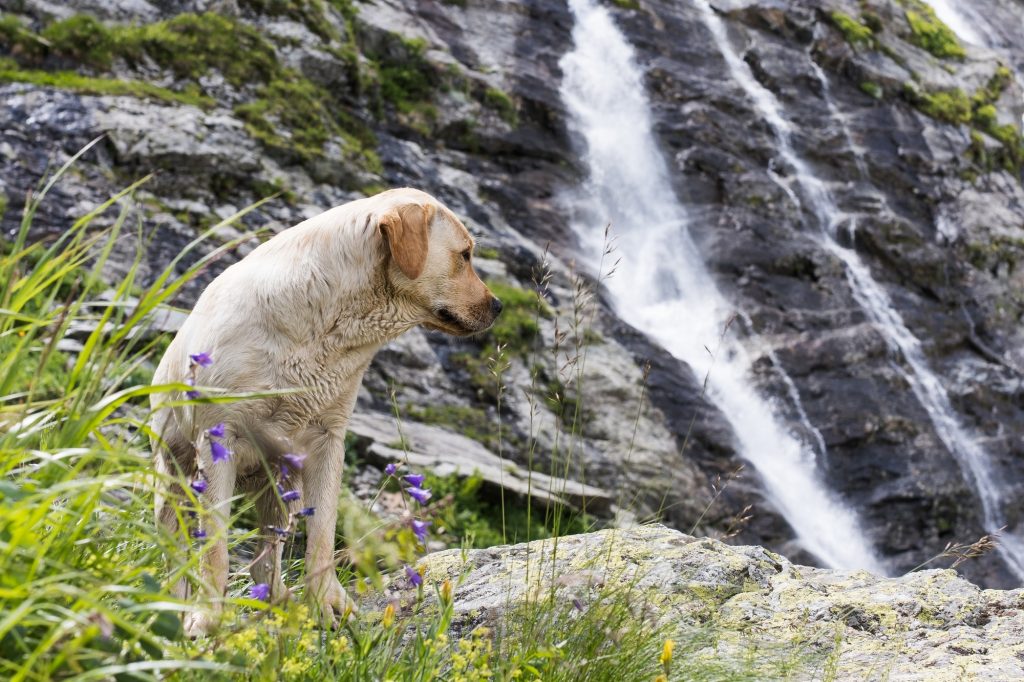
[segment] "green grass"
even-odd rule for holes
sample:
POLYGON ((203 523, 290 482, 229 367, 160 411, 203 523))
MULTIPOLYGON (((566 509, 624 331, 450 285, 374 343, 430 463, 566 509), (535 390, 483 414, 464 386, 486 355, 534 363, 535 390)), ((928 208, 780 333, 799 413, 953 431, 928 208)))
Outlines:
POLYGON ((179 92, 154 85, 150 82, 85 76, 69 71, 50 71, 21 69, 13 60, 0 59, 0 82, 16 82, 57 88, 86 94, 97 95, 126 96, 150 99, 167 103, 191 105, 203 108, 211 108, 216 102, 211 98, 198 94, 193 91, 179 92))
POLYGON ((252 81, 265 82, 280 70, 274 48, 255 28, 216 13, 193 14, 183 13, 165 21, 140 25, 131 24, 108 26, 87 15, 76 15, 48 24, 37 36, 11 17, 6 17, 0 25, 0 46, 4 47, 20 62, 29 66, 51 59, 69 61, 98 72, 107 71, 117 58, 132 66, 148 58, 178 78, 194 81, 213 70, 222 73, 227 81, 235 85, 243 85, 252 81))

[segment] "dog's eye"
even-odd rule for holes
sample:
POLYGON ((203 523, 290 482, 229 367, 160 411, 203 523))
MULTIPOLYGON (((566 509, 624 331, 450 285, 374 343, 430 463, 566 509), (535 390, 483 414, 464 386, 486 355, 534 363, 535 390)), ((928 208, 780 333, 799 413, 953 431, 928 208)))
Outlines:
POLYGON ((464 251, 461 254, 464 261, 469 262, 471 258, 471 250, 468 249, 464 251))

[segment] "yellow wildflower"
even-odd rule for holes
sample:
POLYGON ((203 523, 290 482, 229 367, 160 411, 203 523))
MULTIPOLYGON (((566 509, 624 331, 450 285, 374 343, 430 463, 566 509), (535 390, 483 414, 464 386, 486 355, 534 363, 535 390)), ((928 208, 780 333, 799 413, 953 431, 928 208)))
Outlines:
POLYGON ((666 639, 664 643, 661 655, 659 660, 662 665, 667 671, 672 661, 674 646, 674 641, 671 639, 666 639))

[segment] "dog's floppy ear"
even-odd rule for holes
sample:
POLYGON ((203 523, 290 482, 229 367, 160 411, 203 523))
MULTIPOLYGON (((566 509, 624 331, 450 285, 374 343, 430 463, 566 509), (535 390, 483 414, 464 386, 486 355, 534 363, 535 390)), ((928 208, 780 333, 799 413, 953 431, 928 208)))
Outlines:
POLYGON ((418 279, 425 265, 428 248, 429 226, 434 214, 434 207, 430 205, 406 204, 390 211, 382 217, 379 226, 380 231, 385 238, 392 258, 405 276, 412 280, 418 279))

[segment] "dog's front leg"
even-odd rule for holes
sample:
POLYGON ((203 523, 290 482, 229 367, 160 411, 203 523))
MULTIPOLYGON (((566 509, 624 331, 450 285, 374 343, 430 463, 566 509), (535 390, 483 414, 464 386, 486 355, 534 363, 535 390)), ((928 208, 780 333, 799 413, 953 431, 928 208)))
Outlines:
POLYGON ((207 488, 198 496, 205 512, 202 518, 201 526, 207 537, 213 540, 212 546, 208 547, 200 559, 202 583, 200 593, 209 601, 185 619, 185 632, 193 638, 205 635, 213 631, 219 623, 228 577, 228 554, 227 531, 230 518, 231 499, 235 487, 236 468, 233 460, 214 462, 205 457, 201 469, 207 488))
POLYGON ((305 507, 314 507, 314 513, 306 521, 306 598, 325 626, 335 626, 348 605, 348 598, 337 577, 335 554, 335 538, 338 502, 344 463, 344 430, 327 432, 318 439, 314 450, 310 452, 302 472, 305 507))

